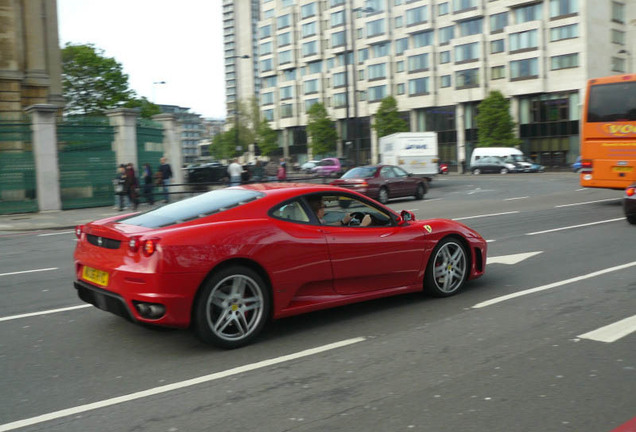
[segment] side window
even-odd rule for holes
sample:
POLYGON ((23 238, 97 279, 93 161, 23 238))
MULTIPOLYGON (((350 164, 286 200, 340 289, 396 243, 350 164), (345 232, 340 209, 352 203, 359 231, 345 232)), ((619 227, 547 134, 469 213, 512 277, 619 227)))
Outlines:
POLYGON ((294 201, 282 205, 282 206, 272 212, 272 216, 281 219, 296 222, 300 222, 304 223, 309 222, 309 218, 305 211, 301 205, 298 201, 294 201))
POLYGON ((393 171, 395 172, 396 176, 397 177, 401 178, 408 177, 408 173, 401 168, 399 167, 393 167, 393 171))
POLYGON ((358 221, 347 225, 349 227, 358 227, 365 215, 371 216, 371 226, 390 226, 393 222, 390 215, 366 203, 348 195, 329 195, 315 196, 308 198, 308 206, 316 213, 316 217, 325 225, 342 226, 341 221, 353 218, 358 221))
POLYGON ((380 175, 384 178, 391 178, 395 177, 395 175, 391 167, 386 166, 388 167, 383 167, 380 172, 380 175))

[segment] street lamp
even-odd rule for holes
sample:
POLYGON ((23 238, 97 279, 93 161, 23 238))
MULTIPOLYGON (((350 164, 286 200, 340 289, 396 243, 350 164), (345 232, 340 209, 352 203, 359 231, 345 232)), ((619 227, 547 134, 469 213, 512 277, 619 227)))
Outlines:
MULTIPOLYGON (((239 151, 240 144, 239 133, 239 61, 234 61, 235 69, 235 104, 234 108, 236 136, 235 141, 235 150, 239 151)), ((228 57, 236 60, 239 59, 247 59, 251 57, 248 55, 237 55, 228 57)))
POLYGON ((156 86, 158 85, 162 85, 166 84, 166 81, 155 81, 151 84, 153 84, 152 91, 152 102, 153 104, 156 103, 155 96, 156 86))

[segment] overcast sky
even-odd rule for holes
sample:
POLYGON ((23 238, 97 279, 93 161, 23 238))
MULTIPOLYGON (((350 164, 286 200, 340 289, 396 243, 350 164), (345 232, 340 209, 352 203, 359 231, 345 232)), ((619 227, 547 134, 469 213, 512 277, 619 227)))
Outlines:
POLYGON ((222 0, 57 0, 60 43, 62 47, 68 42, 75 44, 90 43, 104 50, 106 56, 112 57, 123 66, 124 71, 129 77, 129 84, 137 94, 157 103, 184 106, 205 117, 224 118, 226 113, 223 56, 222 0), (152 84, 163 80, 167 84, 152 84))

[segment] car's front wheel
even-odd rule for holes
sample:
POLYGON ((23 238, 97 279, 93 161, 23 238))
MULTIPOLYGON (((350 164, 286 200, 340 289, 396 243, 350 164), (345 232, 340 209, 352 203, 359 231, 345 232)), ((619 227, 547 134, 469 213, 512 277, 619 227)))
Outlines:
POLYGON ((206 282, 195 305, 193 321, 195 333, 203 341, 224 348, 232 349, 246 345, 252 341, 262 330, 269 318, 271 299, 270 292, 260 275, 251 269, 243 266, 231 266, 217 272, 206 282))
POLYGON ((477 175, 481 174, 481 170, 478 168, 476 168, 472 170, 473 175, 477 175))
POLYGON ((501 174, 506 174, 510 171, 506 168, 501 168, 500 173, 501 174))
POLYGON ((457 238, 449 237, 440 241, 432 253, 428 263, 424 283, 425 290, 431 295, 437 297, 447 297, 456 294, 462 287, 468 275, 469 267, 469 262, 468 255, 464 246, 457 238))
POLYGON ((386 187, 381 187, 378 194, 378 201, 383 204, 385 204, 387 203, 389 199, 389 195, 388 191, 386 187))
POLYGON ((419 183, 417 187, 415 197, 417 200, 421 200, 424 199, 424 196, 426 192, 426 189, 423 184, 419 183))

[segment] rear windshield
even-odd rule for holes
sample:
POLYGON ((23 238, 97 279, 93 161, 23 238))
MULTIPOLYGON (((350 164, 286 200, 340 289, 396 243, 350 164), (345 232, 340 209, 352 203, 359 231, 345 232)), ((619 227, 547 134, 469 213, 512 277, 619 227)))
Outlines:
POLYGON ((220 189, 160 207, 156 209, 118 221, 126 224, 153 228, 163 227, 181 223, 203 217, 245 204, 263 196, 262 192, 240 189, 220 189))
POLYGON ((620 83, 600 85, 591 85, 590 90, 588 109, 588 122, 636 121, 636 81, 629 81, 620 83))
POLYGON ((373 176, 377 168, 375 167, 357 167, 350 170, 340 178, 367 178, 373 176))

